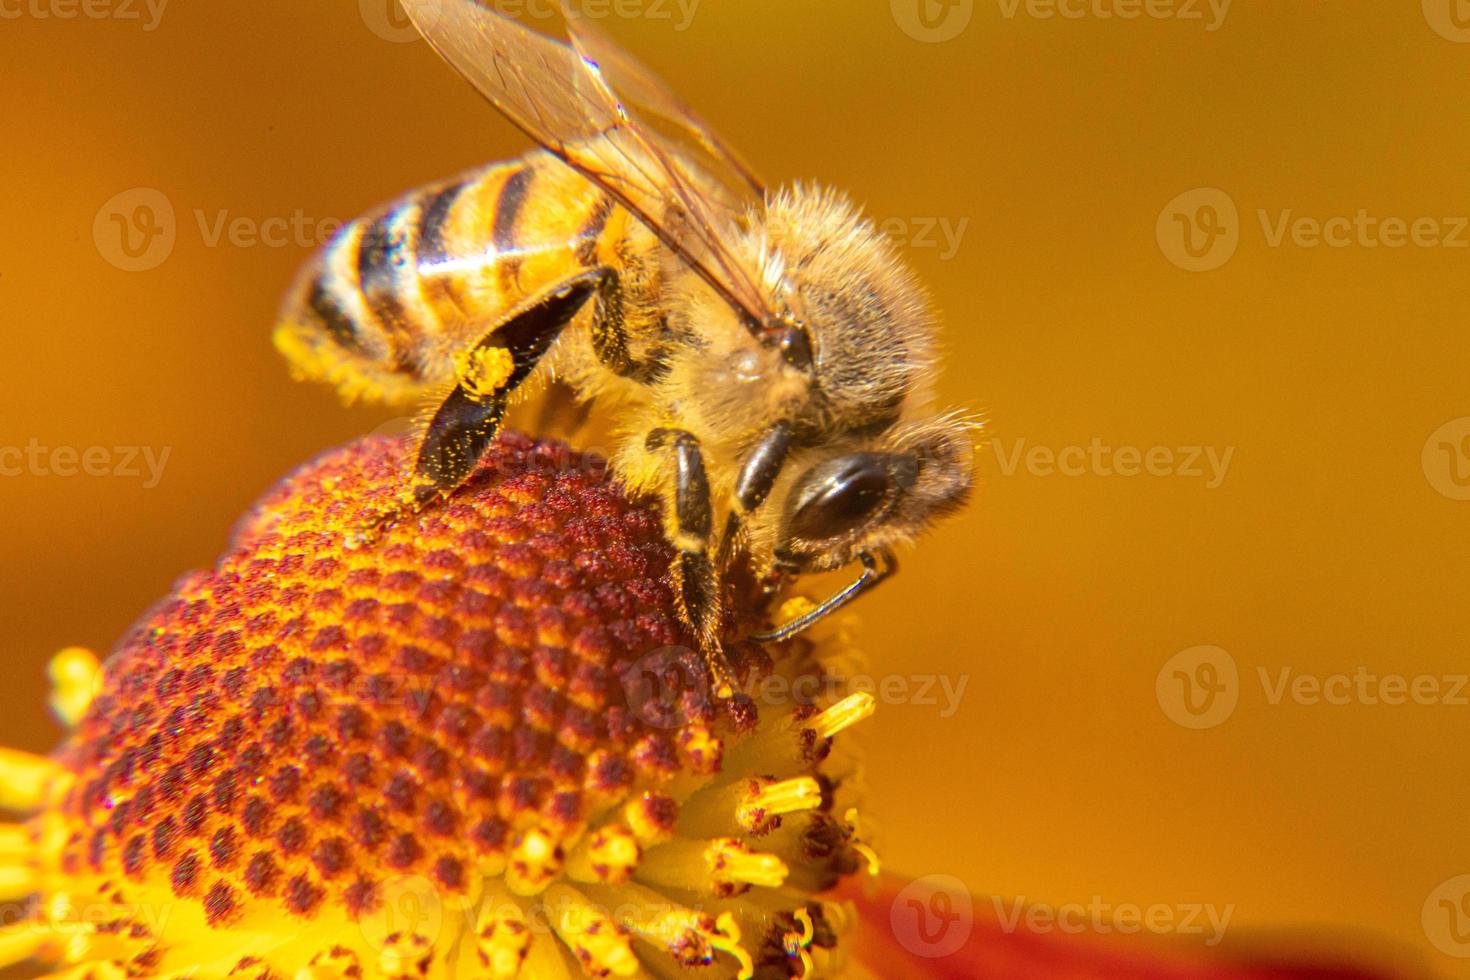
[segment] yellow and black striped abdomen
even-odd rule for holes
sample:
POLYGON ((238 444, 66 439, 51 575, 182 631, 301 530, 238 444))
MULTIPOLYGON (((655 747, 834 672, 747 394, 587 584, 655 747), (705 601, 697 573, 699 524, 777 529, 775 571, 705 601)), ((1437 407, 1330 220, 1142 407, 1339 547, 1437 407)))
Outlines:
POLYGON ((593 185, 548 154, 538 151, 516 161, 488 166, 445 183, 417 191, 344 227, 304 270, 275 330, 275 342, 299 377, 332 383, 348 398, 405 404, 454 377, 454 355, 479 339, 526 298, 605 259, 601 239, 628 225, 628 216, 593 185))

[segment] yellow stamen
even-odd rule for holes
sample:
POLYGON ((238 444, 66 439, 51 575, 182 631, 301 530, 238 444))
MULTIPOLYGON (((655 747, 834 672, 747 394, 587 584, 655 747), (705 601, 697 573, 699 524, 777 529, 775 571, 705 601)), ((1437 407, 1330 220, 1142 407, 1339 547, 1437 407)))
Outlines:
POLYGON ((639 972, 639 963, 633 952, 626 931, 605 914, 590 905, 580 893, 568 886, 556 885, 546 892, 546 906, 552 927, 582 963, 585 972, 593 976, 633 976, 639 972))
POLYGON ((0 864, 8 864, 22 862, 34 856, 35 848, 30 835, 25 827, 17 825, 0 825, 0 864))
POLYGON ((814 731, 819 737, 830 738, 872 715, 876 709, 876 701, 872 695, 866 692, 857 692, 837 702, 810 720, 805 726, 814 731))
POLYGON ((433 954, 433 944, 428 938, 415 934, 399 934, 379 954, 379 968, 383 976, 391 980, 413 980, 427 975, 429 963, 433 954))
POLYGON ((753 853, 736 839, 724 838, 712 842, 706 853, 706 861, 711 874, 715 881, 726 884, 742 884, 762 887, 777 888, 783 885, 789 873, 787 865, 776 855, 753 853))
POLYGON ((476 950, 479 961, 490 980, 511 980, 519 976, 531 946, 533 936, 524 911, 516 902, 497 889, 498 894, 487 895, 478 917, 476 927, 476 950))
POLYGON ((710 941, 712 947, 728 954, 735 958, 739 965, 737 980, 751 980, 754 976, 754 963, 750 955, 741 944, 741 931, 733 915, 726 911, 717 918, 717 933, 710 941))
POLYGON ((69 647, 55 654, 48 665, 48 673, 53 685, 49 703, 56 716, 68 727, 74 727, 89 708, 97 693, 101 678, 101 666, 93 651, 79 647, 69 647))
POLYGON ((856 807, 852 807, 844 812, 843 821, 850 829, 852 837, 849 846, 866 860, 866 873, 872 877, 877 877, 881 872, 881 861, 874 848, 860 839, 864 835, 860 825, 861 817, 856 807))
POLYGON ((868 845, 860 841, 851 843, 851 848, 864 858, 866 865, 866 871, 869 876, 876 877, 881 873, 881 862, 876 852, 868 845))
POLYGON ((610 884, 620 884, 627 881, 638 865, 641 853, 637 840, 632 831, 625 826, 616 824, 601 828, 590 835, 583 846, 579 847, 568 864, 568 873, 574 878, 610 884))
POLYGON ((14 902, 34 892, 38 884, 38 878, 34 869, 21 865, 0 865, 0 902, 14 902))
POLYGON ((23 923, 0 930, 0 967, 8 967, 22 962, 29 958, 50 938, 44 930, 33 928, 23 923))
POLYGON ((12 749, 0 748, 0 808, 21 811, 33 810, 43 803, 48 785, 62 774, 61 768, 49 759, 12 749))
POLYGON ((362 974, 356 954, 344 947, 338 946, 314 956, 310 963, 296 973, 295 980, 346 980, 350 977, 362 974))
POLYGON ((801 963, 801 971, 797 976, 802 979, 810 976, 815 966, 808 951, 815 934, 814 926, 809 911, 803 907, 793 913, 801 932, 788 932, 783 935, 783 945, 789 959, 799 959, 801 963))
POLYGON ((771 818, 775 816, 814 809, 821 805, 822 795, 820 784, 809 775, 765 784, 756 784, 745 800, 737 807, 736 820, 749 831, 753 832, 771 818))
POLYGON ((506 875, 506 884, 515 895, 530 896, 540 893, 560 872, 562 864, 562 855, 553 838, 540 828, 532 828, 519 835, 512 848, 506 875))

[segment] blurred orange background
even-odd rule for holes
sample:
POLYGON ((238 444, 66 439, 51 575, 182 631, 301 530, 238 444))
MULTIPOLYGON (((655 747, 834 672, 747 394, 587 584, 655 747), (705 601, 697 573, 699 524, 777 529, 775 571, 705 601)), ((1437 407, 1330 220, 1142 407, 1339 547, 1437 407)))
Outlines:
MULTIPOLYGON (((1452 1, 1233 5, 1191 0, 912 0, 797 4, 767 0, 622 0, 607 25, 725 132, 772 182, 813 177, 847 189, 900 239, 946 315, 942 401, 985 413, 977 501, 907 558, 903 575, 860 604, 861 642, 876 675, 906 679, 867 728, 868 776, 887 864, 911 875, 955 875, 974 889, 1053 907, 1230 910, 1222 950, 1289 926, 1355 928, 1440 976, 1470 976, 1470 860, 1464 749, 1470 722, 1465 596, 1470 593, 1470 295, 1465 290, 1470 207, 1470 34, 1452 1)), ((8 667, 0 702, 0 743, 46 752, 60 734, 44 710, 46 658, 66 644, 105 650, 183 571, 211 563, 246 505, 293 465, 384 423, 387 413, 342 409, 328 390, 291 383, 268 338, 279 297, 318 234, 403 191, 526 145, 377 0, 187 4, 0 0, 0 76, 5 94, 0 251, 0 467, 0 621, 8 667), (65 452, 96 446, 95 475, 63 476, 65 452), (174 241, 143 235, 163 199, 174 241)))

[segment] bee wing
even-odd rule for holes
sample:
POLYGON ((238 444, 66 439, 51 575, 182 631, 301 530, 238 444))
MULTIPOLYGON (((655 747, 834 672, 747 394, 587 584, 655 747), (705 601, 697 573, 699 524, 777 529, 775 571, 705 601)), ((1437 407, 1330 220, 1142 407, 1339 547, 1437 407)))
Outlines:
POLYGON ((718 180, 724 198, 711 196, 711 203, 740 208, 764 198, 765 188, 748 163, 650 69, 614 41, 588 17, 568 19, 567 28, 573 47, 582 58, 598 66, 609 87, 634 118, 641 122, 645 131, 660 134, 688 154, 702 173, 718 180))
POLYGON ((727 243, 737 233, 747 207, 760 200, 760 184, 714 134, 646 68, 612 42, 575 17, 566 17, 573 45, 554 40, 474 0, 403 0, 405 10, 426 40, 491 103, 532 138, 619 201, 751 321, 753 331, 772 317, 767 299, 727 243), (640 111, 659 121, 662 130, 643 124, 640 111))

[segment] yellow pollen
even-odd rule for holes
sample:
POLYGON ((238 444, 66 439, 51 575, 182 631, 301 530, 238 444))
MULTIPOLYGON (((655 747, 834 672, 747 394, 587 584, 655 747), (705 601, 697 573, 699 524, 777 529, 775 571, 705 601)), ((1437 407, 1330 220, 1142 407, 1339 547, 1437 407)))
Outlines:
POLYGON ((514 359, 510 351, 501 347, 480 347, 460 356, 458 367, 460 382, 469 392, 480 397, 487 397, 498 393, 513 374, 515 367, 514 359))
POLYGON ((645 807, 645 798, 635 797, 626 804, 623 812, 628 825, 639 842, 645 846, 668 840, 671 835, 670 829, 660 825, 651 819, 645 807))
POLYGON ((539 893, 554 879, 561 869, 561 856, 554 842, 548 834, 539 828, 532 828, 519 835, 511 851, 509 865, 506 875, 506 884, 516 895, 529 896, 539 893))
POLYGON ((814 611, 817 607, 816 603, 805 595, 794 595, 785 600, 778 609, 778 621, 784 623, 796 620, 814 611))
POLYGON ((789 873, 787 865, 776 855, 753 853, 740 842, 731 838, 722 838, 712 842, 706 854, 706 858, 712 877, 718 882, 726 884, 744 884, 761 887, 778 888, 783 885, 789 873))
POLYGON ((547 903, 553 927, 575 953, 588 974, 594 976, 632 976, 639 972, 639 965, 626 932, 604 913, 594 908, 574 889, 560 884, 547 892, 547 903))
POLYGON ((748 830, 752 831, 764 821, 775 816, 814 809, 820 806, 822 797, 820 784, 810 775, 761 785, 737 809, 737 820, 748 830))
POLYGON ((632 831, 625 827, 615 825, 603 828, 594 833, 590 841, 589 854, 594 870, 605 883, 618 884, 626 881, 637 867, 640 856, 640 849, 632 831))
POLYGON ((394 980, 409 980, 426 975, 428 962, 433 950, 432 941, 415 934, 400 937, 382 950, 379 959, 379 967, 384 977, 394 980))
POLYGON ((50 661, 47 670, 53 686, 49 704, 58 718, 69 727, 75 726, 90 706, 97 692, 101 677, 101 666, 93 651, 79 647, 70 647, 58 652, 50 661))
POLYGON ((682 908, 660 911, 646 926, 646 934, 659 940, 677 958, 686 965, 699 965, 708 964, 716 936, 714 921, 708 914, 682 908))
POLYGON ((868 692, 857 692, 835 703, 810 720, 806 726, 822 738, 831 738, 857 723, 871 716, 876 711, 876 699, 868 692))
POLYGON ((519 975, 532 941, 532 934, 521 909, 513 903, 489 900, 481 911, 477 928, 477 952, 479 960, 490 980, 511 980, 519 975))

